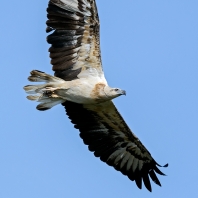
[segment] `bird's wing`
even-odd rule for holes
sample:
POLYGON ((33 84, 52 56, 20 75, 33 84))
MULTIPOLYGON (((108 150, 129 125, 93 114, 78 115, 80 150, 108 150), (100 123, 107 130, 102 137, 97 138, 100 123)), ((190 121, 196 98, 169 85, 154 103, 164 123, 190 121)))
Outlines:
POLYGON ((65 102, 63 105, 65 106, 67 115, 68 115, 71 121, 80 132, 80 136, 88 147, 90 151, 94 152, 94 155, 99 158, 104 162, 113 167, 117 170, 121 172, 125 175, 131 180, 136 182, 137 186, 141 189, 142 185, 142 179, 148 191, 151 191, 151 186, 149 177, 157 184, 161 186, 160 182, 157 177, 155 173, 162 175, 164 175, 158 168, 159 164, 154 160, 149 152, 140 141, 132 132, 127 125, 124 120, 121 116, 112 102, 108 101, 97 105, 83 105, 77 104, 70 102, 65 102))
MULTIPOLYGON (((84 142, 94 154, 109 165, 120 171, 130 179, 135 182, 140 189, 142 185, 142 179, 148 191, 151 191, 150 177, 156 184, 161 185, 155 173, 162 175, 165 175, 156 167, 159 166, 148 151, 135 135, 131 131, 117 110, 112 102, 108 102, 95 105, 83 105, 70 102, 68 101, 62 104, 65 106, 67 114, 76 128, 80 130, 80 135, 84 142)), ((95 0, 50 0, 47 11, 48 11, 47 32, 53 31, 53 33, 47 37, 48 43, 52 44, 49 50, 55 76, 67 80, 65 81, 76 79, 81 72, 91 68, 95 68, 102 77, 103 73, 101 62, 99 39, 99 20, 95 0)))
POLYGON ((47 37, 47 42, 52 45, 49 49, 51 59, 51 63, 55 72, 55 76, 59 77, 67 81, 71 80, 76 79, 80 72, 92 68, 96 69, 99 75, 103 77, 103 72, 102 67, 100 50, 99 33, 99 20, 95 0, 50 0, 47 8, 48 16, 47 14, 48 19, 46 23, 47 27, 46 31, 49 32, 53 31, 54 32, 47 37))

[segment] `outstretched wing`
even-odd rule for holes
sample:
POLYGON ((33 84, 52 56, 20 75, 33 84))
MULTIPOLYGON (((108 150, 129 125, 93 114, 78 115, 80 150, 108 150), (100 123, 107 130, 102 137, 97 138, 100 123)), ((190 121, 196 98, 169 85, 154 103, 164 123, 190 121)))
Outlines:
POLYGON ((57 76, 67 81, 75 79, 80 72, 90 68, 94 68, 98 70, 99 75, 103 76, 103 72, 101 62, 100 50, 99 33, 99 20, 96 5, 94 0, 50 0, 47 10, 48 14, 47 27, 46 31, 49 32, 54 31, 47 38, 48 43, 52 45, 49 49, 51 59, 51 63, 55 72, 55 76, 57 76))
POLYGON ((70 102, 65 102, 63 105, 65 106, 67 114, 71 120, 71 121, 80 132, 80 136, 88 147, 90 151, 94 152, 94 155, 99 158, 104 162, 113 167, 117 170, 121 172, 125 175, 131 180, 136 182, 137 186, 141 189, 142 185, 142 179, 148 191, 152 191, 149 176, 157 185, 161 186, 160 182, 157 177, 155 173, 162 175, 164 175, 158 168, 159 164, 154 160, 149 152, 139 140, 131 131, 117 110, 112 101, 107 102, 96 105, 83 105, 77 104, 70 102))
MULTIPOLYGON (((86 145, 88 145, 90 151, 94 152, 94 155, 125 175, 127 175, 130 180, 135 181, 138 187, 142 188, 142 179, 148 191, 152 191, 149 176, 156 184, 161 185, 155 173, 162 175, 165 175, 156 167, 159 166, 144 146, 139 140, 131 131, 124 121, 112 102, 108 102, 96 105, 82 105, 70 102, 65 102, 63 105, 65 106, 67 114, 76 128, 80 130, 80 135, 86 145)), ((99 39, 99 20, 95 0, 50 0, 47 11, 48 13, 47 32, 54 31, 47 38, 48 43, 52 44, 49 50, 55 76, 63 79, 67 81, 75 79, 83 71, 90 68, 95 68, 102 77, 103 73, 101 62, 99 39)))

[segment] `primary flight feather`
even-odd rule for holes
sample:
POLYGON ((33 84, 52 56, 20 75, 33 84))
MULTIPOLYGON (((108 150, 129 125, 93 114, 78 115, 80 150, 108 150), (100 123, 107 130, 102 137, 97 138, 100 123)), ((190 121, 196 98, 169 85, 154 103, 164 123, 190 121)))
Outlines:
POLYGON ((156 174, 164 175, 158 168, 159 164, 154 160, 149 152, 140 141, 132 132, 113 104, 112 99, 122 95, 126 95, 125 91, 118 88, 111 88, 108 84, 104 76, 101 59, 99 35, 100 24, 96 4, 94 0, 50 0, 47 9, 47 32, 52 32, 47 38, 47 42, 52 45, 49 49, 51 60, 55 77, 37 70, 32 70, 28 79, 30 82, 44 82, 44 84, 34 85, 28 85, 24 87, 25 91, 30 94, 26 98, 39 102, 37 110, 47 110, 58 104, 62 104, 65 108, 68 116, 76 129, 80 130, 80 136, 88 147, 90 151, 94 152, 94 155, 124 174, 131 180, 136 182, 137 185, 141 190, 143 181, 147 189, 151 191, 150 179, 160 186, 161 186, 156 174))

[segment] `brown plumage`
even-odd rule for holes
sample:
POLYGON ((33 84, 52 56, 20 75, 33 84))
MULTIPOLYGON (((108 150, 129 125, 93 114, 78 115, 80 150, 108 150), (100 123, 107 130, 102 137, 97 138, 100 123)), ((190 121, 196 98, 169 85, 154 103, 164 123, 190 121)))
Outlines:
POLYGON ((65 80, 71 80, 75 78, 80 72, 88 67, 96 68, 102 75, 101 59, 100 54, 99 29, 99 22, 95 1, 77 1, 77 4, 72 7, 71 2, 65 3, 60 2, 62 1, 50 0, 47 11, 48 15, 47 16, 49 20, 47 22, 48 28, 55 30, 52 34, 47 37, 48 43, 53 44, 49 50, 51 59, 52 66, 56 76, 60 77, 65 80))
POLYGON ((30 100, 35 100, 44 102, 36 107, 40 110, 45 110, 50 108, 57 104, 62 103, 66 110, 68 116, 76 129, 80 130, 80 136, 88 147, 90 151, 94 152, 94 155, 123 174, 127 176, 130 180, 135 181, 138 187, 142 189, 142 179, 148 191, 151 191, 150 179, 160 186, 161 186, 156 174, 164 175, 158 168, 159 164, 155 161, 149 152, 127 125, 122 117, 119 113, 111 100, 116 97, 125 94, 125 91, 109 87, 105 79, 103 72, 101 58, 99 36, 99 29, 100 25, 95 0, 50 0, 47 10, 47 32, 53 32, 47 36, 47 42, 52 45, 49 50, 51 61, 56 78, 41 72, 32 71, 29 81, 43 81, 47 83, 43 85, 27 86, 23 88, 28 92, 39 93, 39 96, 28 96, 30 100))

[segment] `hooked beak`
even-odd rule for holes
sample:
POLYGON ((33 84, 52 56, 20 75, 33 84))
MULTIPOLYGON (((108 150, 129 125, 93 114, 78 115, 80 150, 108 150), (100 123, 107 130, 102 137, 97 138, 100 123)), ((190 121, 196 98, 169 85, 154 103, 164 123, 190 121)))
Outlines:
POLYGON ((121 90, 121 95, 125 95, 126 97, 126 91, 125 90, 121 90))
POLYGON ((123 95, 127 96, 126 95, 126 91, 124 90, 123 90, 123 95))

